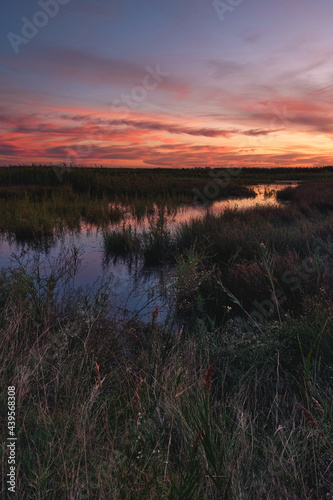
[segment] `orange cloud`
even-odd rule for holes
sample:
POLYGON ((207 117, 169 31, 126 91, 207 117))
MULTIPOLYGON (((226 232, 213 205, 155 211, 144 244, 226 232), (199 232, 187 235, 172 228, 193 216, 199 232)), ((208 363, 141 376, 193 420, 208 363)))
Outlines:
POLYGON ((2 131, 2 145, 0 149, 0 160, 2 164, 25 162, 73 162, 86 165, 99 164, 121 166, 163 166, 167 167, 224 166, 236 163, 240 166, 278 166, 324 164, 333 163, 330 151, 331 139, 328 133, 330 122, 324 115, 322 105, 301 100, 283 99, 270 103, 262 103, 260 110, 253 108, 237 127, 234 123, 225 123, 225 127, 212 126, 217 121, 182 117, 165 113, 147 113, 132 111, 125 119, 121 110, 111 112, 72 107, 42 106, 32 112, 13 111, 2 107, 0 111, 0 124, 2 131), (280 125, 267 122, 267 108, 285 109, 285 122, 280 118, 280 125), (320 139, 310 127, 315 127, 317 133, 321 131, 320 139), (318 139, 309 142, 309 135, 318 139))

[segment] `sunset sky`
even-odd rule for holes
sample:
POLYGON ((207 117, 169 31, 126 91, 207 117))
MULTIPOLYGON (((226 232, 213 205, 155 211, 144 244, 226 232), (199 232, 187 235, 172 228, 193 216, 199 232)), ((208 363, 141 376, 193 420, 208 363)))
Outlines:
POLYGON ((2 7, 0 55, 1 81, 0 127, 1 133, 0 164, 73 162, 78 164, 133 167, 258 166, 316 166, 333 164, 333 0, 227 0, 223 1, 199 0, 12 0, 2 7))

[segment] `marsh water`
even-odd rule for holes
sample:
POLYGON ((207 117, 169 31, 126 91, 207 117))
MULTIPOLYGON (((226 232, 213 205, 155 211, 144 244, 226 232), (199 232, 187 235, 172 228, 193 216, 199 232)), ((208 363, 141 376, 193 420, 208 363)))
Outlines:
MULTIPOLYGON (((125 260, 108 256, 104 248, 103 230, 95 226, 82 226, 79 231, 67 231, 46 244, 37 247, 25 242, 19 242, 2 234, 0 241, 0 270, 17 265, 17 256, 22 261, 37 253, 40 259, 51 263, 74 247, 78 249, 81 263, 75 282, 75 286, 85 288, 108 278, 112 279, 112 285, 114 292, 114 305, 118 310, 120 314, 126 314, 132 317, 138 316, 144 318, 150 315, 152 310, 158 305, 163 319, 167 318, 168 304, 168 294, 167 287, 172 285, 173 269, 168 267, 148 268, 139 259, 125 260)), ((283 187, 283 183, 252 186, 256 193, 256 197, 250 198, 232 198, 215 201, 208 206, 181 206, 166 213, 165 218, 167 226, 170 230, 178 224, 194 218, 202 217, 208 212, 215 214, 234 208, 245 209, 260 205, 279 205, 276 196, 276 192, 283 187)), ((121 227, 124 223, 131 226, 139 231, 148 227, 154 214, 147 215, 139 218, 134 216, 132 212, 128 207, 124 207, 124 220, 120 223, 110 225, 110 228, 121 227)), ((287 185, 295 186, 294 182, 287 185)))

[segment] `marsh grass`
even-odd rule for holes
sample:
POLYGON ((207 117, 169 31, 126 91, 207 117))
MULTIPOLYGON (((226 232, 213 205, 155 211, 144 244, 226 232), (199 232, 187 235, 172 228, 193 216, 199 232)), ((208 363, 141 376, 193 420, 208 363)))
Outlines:
MULTIPOLYGON (((259 207, 245 211, 229 210, 220 215, 207 214, 204 219, 188 221, 171 233, 165 224, 165 208, 152 216, 149 229, 139 233, 125 224, 117 231, 105 231, 105 248, 112 253, 142 257, 146 263, 174 262, 174 300, 177 305, 174 322, 184 324, 177 332, 159 322, 159 309, 152 311, 151 322, 118 316, 113 305, 116 284, 108 280, 86 290, 76 287, 76 276, 80 266, 80 255, 74 247, 69 257, 62 255, 54 262, 25 254, 9 269, 0 273, 0 356, 1 418, 6 421, 6 387, 16 387, 17 498, 38 499, 209 499, 329 499, 333 490, 333 395, 332 386, 333 310, 332 241, 333 219, 329 209, 295 202, 283 207, 259 207), (270 299, 274 310, 261 321, 253 314, 254 302, 270 299), (286 301, 278 301, 278 289, 286 293, 286 301)), ((54 189, 52 169, 34 168, 36 189, 21 188, 32 180, 23 168, 0 170, 2 181, 22 186, 0 192, 8 220, 4 228, 21 230, 40 213, 43 217, 43 227, 74 227, 81 217, 110 219, 110 206, 116 210, 118 199, 110 201, 112 182, 128 197, 131 193, 120 173, 114 171, 107 194, 103 190, 108 181, 105 172, 64 172, 63 178, 73 182, 54 189), (88 190, 93 204, 100 203, 100 211, 70 213, 70 204, 80 207, 88 190), (15 225, 10 218, 15 216, 14 200, 18 208, 15 225), (48 181, 53 189, 44 189, 48 181)), ((6 498, 6 424, 1 429, 3 476, 0 495, 6 498)), ((143 194, 155 182, 137 174, 131 184, 143 194)), ((34 232, 42 226, 39 219, 31 226, 34 232)), ((138 213, 144 213, 148 204, 138 205, 138 213)))
POLYGON ((176 293, 176 301, 181 315, 185 310, 186 299, 190 303, 196 298, 192 306, 188 308, 189 312, 196 310, 195 319, 200 310, 203 316, 219 323, 223 320, 225 307, 232 305, 235 313, 249 311, 262 301, 272 300, 274 311, 268 315, 281 321, 281 314, 292 313, 298 315, 302 314, 306 297, 321 294, 323 289, 332 298, 332 275, 333 249, 331 236, 333 229, 333 215, 326 211, 322 212, 315 208, 304 211, 302 207, 293 204, 281 207, 257 207, 242 211, 235 209, 225 211, 218 215, 207 213, 202 219, 195 219, 179 225, 170 232, 167 226, 163 211, 152 220, 150 228, 134 233, 130 227, 124 227, 120 230, 106 231, 104 239, 106 254, 129 256, 137 255, 147 265, 161 265, 170 261, 176 268, 176 276, 180 284, 176 293), (234 307, 230 302, 227 294, 223 293, 223 287, 231 292, 238 300, 243 307, 234 307), (194 294, 189 283, 198 283, 198 287, 194 294), (193 259, 193 248, 200 257, 193 259), (285 296, 280 304, 278 294, 285 296), (180 278, 185 273, 190 278, 186 279, 180 278), (187 261, 189 271, 185 272, 187 261))
MULTIPOLYGON (((112 287, 77 293, 74 288, 79 256, 74 252, 72 258, 55 264, 50 276, 45 274, 42 262, 33 261, 2 273, 0 282, 1 300, 0 374, 2 399, 2 415, 5 419, 5 396, 8 385, 15 385, 17 397, 17 498, 175 499, 266 498, 315 499, 328 498, 333 488, 332 465, 332 387, 333 301, 309 301, 301 320, 284 319, 282 326, 273 321, 262 332, 242 333, 231 318, 220 328, 173 333, 158 322, 158 309, 153 310, 151 323, 124 322, 111 315, 112 287)), ((5 426, 1 426, 3 464, 5 464, 5 426)), ((192 266, 190 259, 183 266, 192 266)), ((6 494, 3 480, 2 495, 6 494)))
POLYGON ((113 230, 109 230, 105 232, 103 236, 104 240, 104 244, 106 249, 109 254, 124 256, 131 256, 134 252, 139 253, 141 246, 141 241, 136 229, 133 229, 131 225, 127 225, 124 223, 121 229, 113 230))
MULTIPOLYGON (((9 233, 21 239, 35 239, 59 233, 67 229, 77 229, 83 224, 94 224, 98 226, 106 226, 112 223, 119 223, 124 217, 124 212, 129 211, 137 220, 152 216, 163 209, 169 214, 175 213, 179 205, 193 203, 194 197, 193 188, 202 192, 210 179, 207 172, 196 171, 140 170, 84 168, 75 167, 67 168, 42 166, 0 167, 0 231, 9 233)), ((254 190, 239 183, 231 182, 217 192, 217 198, 232 196, 250 197, 255 196, 254 190)))
POLYGON ((94 224, 98 226, 103 226, 122 220, 123 212, 119 205, 115 204, 111 205, 107 199, 90 199, 84 195, 75 193, 69 185, 51 189, 39 188, 25 190, 10 188, 10 197, 5 189, 0 195, 0 205, 1 209, 0 224, 0 231, 9 233, 20 239, 38 238, 58 234, 68 229, 78 229, 82 224, 94 224))
MULTIPOLYGON (((0 231, 10 233, 22 239, 37 238, 54 234, 69 228, 78 228, 83 222, 103 226, 121 221, 126 205, 137 220, 152 215, 163 207, 170 215, 182 204, 191 205, 197 197, 200 204, 203 199, 209 206, 211 198, 204 195, 208 186, 213 183, 217 190, 213 200, 232 196, 241 197, 256 197, 253 188, 245 183, 268 181, 272 176, 289 178, 294 173, 296 177, 320 179, 325 175, 328 180, 333 175, 329 167, 321 169, 293 169, 267 170, 244 169, 226 183, 215 182, 214 171, 189 169, 118 169, 67 167, 62 166, 54 167, 38 165, 24 166, 0 167, 0 231), (194 193, 202 193, 199 197, 194 193)), ((325 185, 325 193, 318 198, 319 189, 312 196, 313 200, 317 199, 318 208, 329 207, 330 192, 325 185)), ((280 190, 279 197, 290 198, 291 194, 280 190)), ((300 196, 308 200, 308 191, 300 196)), ((271 196, 273 193, 267 191, 264 195, 271 196)))
POLYGON ((284 201, 290 201, 301 208, 304 212, 314 207, 320 211, 332 210, 333 206, 333 184, 332 180, 325 180, 327 181, 307 182, 303 183, 294 188, 287 187, 277 192, 277 198, 284 201))
POLYGON ((126 225, 125 222, 121 229, 107 229, 104 233, 104 247, 107 255, 118 255, 131 258, 135 254, 143 259, 145 263, 152 266, 173 260, 172 254, 173 248, 173 240, 170 231, 167 226, 166 213, 165 207, 161 207, 154 215, 150 216, 148 229, 140 229, 142 230, 133 229, 131 224, 126 225))

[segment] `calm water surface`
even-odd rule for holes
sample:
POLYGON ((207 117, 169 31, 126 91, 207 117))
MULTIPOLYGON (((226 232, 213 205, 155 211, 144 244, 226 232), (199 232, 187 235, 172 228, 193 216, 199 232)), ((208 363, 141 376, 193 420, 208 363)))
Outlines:
MULTIPOLYGON (((63 252, 68 252, 71 247, 79 248, 81 264, 76 280, 76 286, 84 287, 92 285, 95 281, 104 277, 112 276, 114 290, 116 295, 114 301, 115 306, 124 314, 125 312, 132 317, 137 315, 143 318, 150 315, 155 306, 159 305, 161 312, 160 318, 165 319, 167 314, 167 300, 165 296, 165 289, 166 283, 172 283, 172 268, 146 268, 138 259, 131 262, 124 262, 119 259, 107 259, 104 250, 103 231, 94 226, 83 226, 79 232, 68 232, 56 238, 46 247, 35 249, 2 235, 0 239, 0 269, 6 268, 17 265, 14 256, 18 256, 26 249, 29 256, 37 252, 43 259, 54 260, 63 252)), ((282 188, 281 184, 270 184, 253 186, 257 194, 256 198, 222 200, 212 203, 209 208, 200 206, 183 206, 173 213, 166 216, 168 226, 171 230, 178 224, 193 218, 203 217, 208 211, 217 214, 228 208, 239 208, 244 209, 259 205, 280 205, 276 198, 276 191, 282 188)), ((125 215, 126 224, 130 224, 140 230, 149 226, 149 218, 145 217, 139 220, 128 211, 125 215)), ((117 227, 116 223, 113 227, 117 227)))

